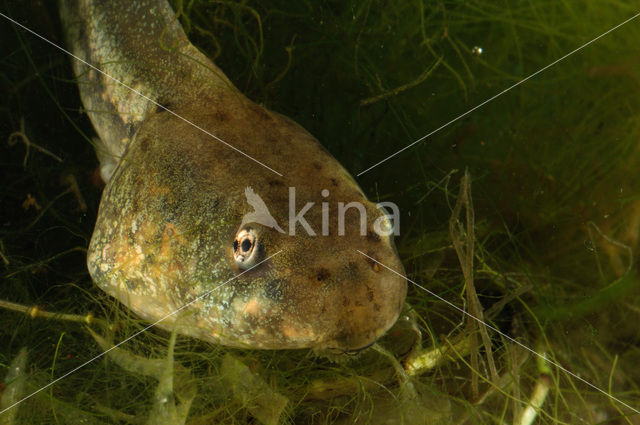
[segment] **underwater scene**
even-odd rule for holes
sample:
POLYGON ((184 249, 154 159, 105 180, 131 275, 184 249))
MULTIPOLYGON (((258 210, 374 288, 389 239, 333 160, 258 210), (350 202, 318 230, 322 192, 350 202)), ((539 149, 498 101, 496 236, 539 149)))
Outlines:
POLYGON ((166 1, 1 0, 0 15, 0 424, 501 424, 640 424, 640 49, 640 3, 614 0, 331 0, 176 0, 166 1), (342 219, 325 211, 326 201, 358 204, 342 219), (112 55, 121 48, 135 53, 143 65, 112 55), (122 108, 112 99, 125 99, 130 109, 122 108), (304 216, 304 202, 316 202, 304 216), (108 33, 102 38, 84 27, 108 33))

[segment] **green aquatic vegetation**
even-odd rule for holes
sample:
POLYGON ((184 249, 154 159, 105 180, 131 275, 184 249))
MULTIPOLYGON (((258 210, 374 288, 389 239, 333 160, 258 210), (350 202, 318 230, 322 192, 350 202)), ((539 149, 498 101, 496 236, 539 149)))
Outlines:
MULTIPOLYGON (((398 249, 409 278, 457 306, 472 311, 474 300, 489 324, 636 408, 640 402, 637 253, 639 216, 640 108, 637 44, 639 23, 633 21, 357 179, 371 200, 394 200, 402 212, 398 249), (472 226, 460 215, 455 234, 465 241, 467 271, 461 266, 449 225, 458 201, 465 168, 469 170, 473 199, 464 206, 475 214, 472 226), (466 277, 472 262, 474 297, 466 277)), ((238 2, 182 0, 173 3, 188 34, 249 97, 302 123, 355 175, 633 15, 633 6, 614 1, 576 3, 549 1, 450 1, 238 2)), ((459 311, 412 285, 405 316, 374 349, 353 358, 319 358, 307 351, 242 351, 177 337, 173 351, 175 367, 193 377, 198 391, 190 405, 186 424, 265 422, 249 393, 267 388, 277 400, 289 400, 279 415, 281 423, 507 423, 634 423, 633 412, 492 331, 470 326, 459 311), (232 370, 250 387, 244 396, 233 393, 232 370)), ((8 398, 10 364, 27 346, 28 358, 22 393, 33 391, 104 351, 84 327, 90 312, 92 329, 119 342, 147 326, 93 286, 85 269, 85 249, 90 237, 100 194, 88 120, 82 113, 66 56, 3 21, 0 76, 2 211, 0 234, 0 298, 27 307, 26 312, 0 311, 0 375, 8 398), (43 311, 78 315, 80 323, 41 317, 43 311), (25 162, 25 139, 32 148, 25 162)), ((14 423, 141 423, 149 417, 159 387, 157 378, 127 370, 108 359, 98 359, 28 400, 16 411, 14 423)), ((54 3, 27 11, 8 1, 1 10, 58 43, 61 37, 54 3)), ((169 333, 150 329, 121 347, 136 358, 166 359, 172 345, 169 333)))

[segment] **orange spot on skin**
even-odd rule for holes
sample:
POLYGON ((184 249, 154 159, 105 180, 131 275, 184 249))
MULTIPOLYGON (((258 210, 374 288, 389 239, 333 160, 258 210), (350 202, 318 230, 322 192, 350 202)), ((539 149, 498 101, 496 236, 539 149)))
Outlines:
POLYGON ((258 300, 256 299, 251 299, 246 305, 244 311, 245 311, 251 315, 256 315, 259 313, 260 309, 260 304, 258 300))
POLYGON ((296 340, 305 340, 310 339, 314 336, 314 332, 310 329, 306 328, 302 328, 288 323, 286 323, 290 321, 285 320, 282 326, 282 333, 287 339, 296 340))
POLYGON ((127 271, 133 269, 139 269, 144 258, 144 255, 136 250, 134 245, 130 244, 125 240, 114 240, 111 248, 115 253, 113 257, 114 265, 114 271, 127 271))
POLYGON ((146 220, 138 224, 137 230, 134 235, 136 242, 141 246, 147 245, 153 241, 155 237, 157 231, 157 227, 152 221, 146 220))

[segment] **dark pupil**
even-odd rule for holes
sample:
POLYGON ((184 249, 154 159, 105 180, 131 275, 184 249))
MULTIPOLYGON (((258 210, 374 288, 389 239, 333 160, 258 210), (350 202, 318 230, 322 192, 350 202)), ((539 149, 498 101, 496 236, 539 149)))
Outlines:
POLYGON ((238 241, 236 240, 234 240, 233 244, 233 248, 234 252, 237 251, 238 247, 238 241))
POLYGON ((242 247, 242 251, 249 251, 252 245, 251 241, 248 239, 244 239, 242 242, 241 249, 242 247))

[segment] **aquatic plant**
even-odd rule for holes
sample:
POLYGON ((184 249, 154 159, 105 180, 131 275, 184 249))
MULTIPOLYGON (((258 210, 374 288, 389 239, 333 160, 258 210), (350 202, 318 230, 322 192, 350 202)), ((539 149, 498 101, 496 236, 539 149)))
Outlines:
MULTIPOLYGON (((148 365, 173 365, 177 373, 171 387, 184 397, 171 402, 178 408, 188 401, 187 423, 424 423, 633 423, 639 415, 567 373, 573 373, 635 408, 640 405, 637 251, 640 209, 637 141, 640 129, 637 56, 638 24, 634 20, 358 178, 371 200, 397 202, 403 214, 397 246, 410 279, 439 297, 411 284, 405 316, 378 345, 354 358, 320 358, 307 351, 243 351, 213 345, 152 329, 123 344, 125 363, 110 356, 94 361, 19 405, 13 423, 133 423, 146 421, 160 405, 157 374, 131 370, 143 357, 157 359, 148 365), (567 369, 559 369, 491 329, 477 324, 446 302, 482 317, 494 328, 567 369), (198 393, 188 402, 193 385, 198 393)), ((355 175, 637 13, 632 6, 611 0, 580 4, 550 1, 437 1, 245 2, 184 0, 172 3, 191 39, 212 57, 247 96, 302 123, 355 175)), ((101 353, 110 345, 144 329, 146 325, 92 284, 83 264, 101 190, 91 143, 92 130, 77 97, 68 57, 4 20, 0 80, 4 99, 0 102, 2 154, 0 298, 18 304, 0 312, 0 377, 4 378, 3 402, 34 391, 101 353), (13 372, 25 357, 27 367, 21 375, 13 372), (44 317, 50 311, 74 316, 44 317)), ((1 11, 58 43, 61 33, 53 3, 26 11, 9 1, 1 11)))

